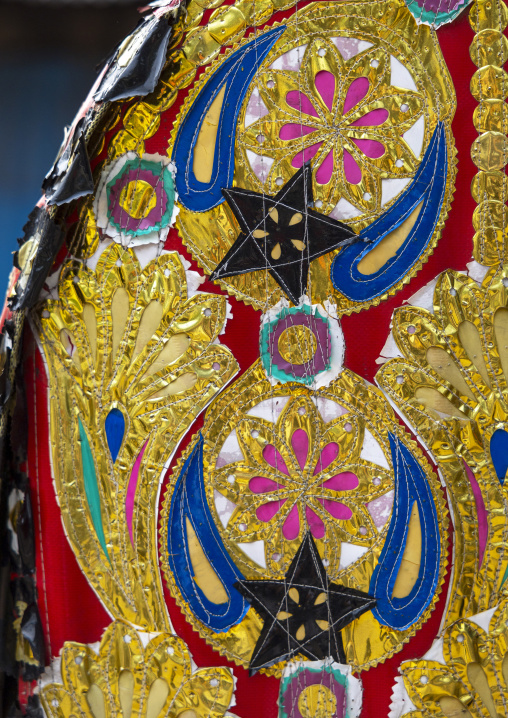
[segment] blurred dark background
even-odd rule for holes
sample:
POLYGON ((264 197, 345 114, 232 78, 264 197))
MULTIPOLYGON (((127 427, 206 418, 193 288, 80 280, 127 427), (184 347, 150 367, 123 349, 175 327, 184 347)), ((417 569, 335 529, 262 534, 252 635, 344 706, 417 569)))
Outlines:
POLYGON ((0 0, 0 285, 1 305, 12 263, 11 253, 17 249, 17 238, 22 236, 22 228, 29 213, 40 197, 43 177, 51 167, 63 138, 63 128, 71 122, 95 80, 97 67, 135 26, 139 18, 136 7, 147 4, 139 0, 118 0, 107 3, 96 0, 74 0, 45 2, 41 0, 0 0))

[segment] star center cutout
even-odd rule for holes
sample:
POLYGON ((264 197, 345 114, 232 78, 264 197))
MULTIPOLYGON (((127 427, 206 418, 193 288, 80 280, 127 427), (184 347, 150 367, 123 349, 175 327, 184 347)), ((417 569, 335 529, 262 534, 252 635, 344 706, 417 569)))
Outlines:
POLYGON ((236 583, 235 587, 250 603, 265 622, 249 663, 251 673, 300 654, 314 661, 331 657, 340 664, 346 662, 340 631, 351 622, 376 605, 376 600, 364 592, 330 582, 310 531, 305 537, 283 580, 243 580, 236 583))
POLYGON ((346 225, 311 208, 313 204, 312 176, 310 163, 306 163, 281 189, 274 197, 239 188, 222 189, 223 194, 240 225, 240 233, 230 249, 211 275, 213 281, 241 274, 264 270, 268 271, 290 300, 297 306, 302 295, 306 294, 310 264, 315 259, 334 250, 358 241, 359 237, 346 225))

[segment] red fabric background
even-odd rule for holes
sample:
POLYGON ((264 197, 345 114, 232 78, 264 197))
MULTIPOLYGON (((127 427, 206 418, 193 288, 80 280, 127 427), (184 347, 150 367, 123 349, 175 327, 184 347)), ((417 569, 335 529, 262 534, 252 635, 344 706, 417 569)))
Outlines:
MULTIPOLYGON (((83 576, 65 538, 52 481, 48 437, 47 382, 44 364, 31 336, 26 332, 24 360, 30 429, 28 469, 32 488, 38 547, 37 581, 41 614, 48 644, 48 657, 57 655, 65 641, 93 642, 98 640, 110 620, 83 576)), ((473 37, 466 11, 458 20, 438 30, 438 38, 456 89, 458 107, 453 127, 458 154, 458 170, 455 197, 443 235, 433 255, 415 279, 392 299, 363 313, 344 318, 342 324, 346 341, 346 366, 372 382, 377 368, 375 361, 388 335, 393 309, 446 268, 463 269, 471 258, 473 229, 471 219, 475 205, 470 194, 470 184, 476 170, 470 158, 470 147, 476 135, 471 118, 476 104, 470 93, 469 84, 475 68, 469 57, 468 49, 473 37)), ((438 629, 446 595, 444 591, 437 607, 430 619, 407 646, 390 661, 361 675, 364 688, 364 704, 362 718, 381 718, 387 715, 394 675, 401 660, 420 656, 429 648, 438 629)), ((249 678, 245 670, 235 666, 234 671, 238 679, 235 711, 242 718, 276 718, 279 680, 259 675, 249 678)), ((259 313, 231 298, 233 316, 221 341, 231 349, 244 372, 258 356, 259 313)), ((170 615, 176 631, 188 644, 198 666, 223 665, 227 662, 203 642, 184 619, 178 607, 166 592, 170 615)), ((162 117, 161 127, 155 137, 146 142, 146 152, 166 152, 168 134, 178 110, 176 105, 162 117)), ((175 232, 171 232, 166 248, 177 249, 190 260, 190 256, 181 244, 175 232)), ((220 293, 216 286, 208 282, 201 288, 220 293)), ((184 447, 199 424, 199 419, 187 434, 184 447)))

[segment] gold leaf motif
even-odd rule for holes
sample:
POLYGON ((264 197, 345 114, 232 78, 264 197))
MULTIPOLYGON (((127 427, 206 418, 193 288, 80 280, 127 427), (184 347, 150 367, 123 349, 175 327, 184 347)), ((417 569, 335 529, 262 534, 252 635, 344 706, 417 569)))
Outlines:
POLYGON ((479 627, 473 620, 461 619, 447 627, 440 641, 444 662, 424 660, 402 662, 400 670, 407 692, 417 711, 406 714, 412 718, 460 718, 490 718, 506 715, 508 706, 506 695, 508 684, 508 631, 507 627, 508 605, 505 598, 496 609, 490 621, 488 632, 479 627))
POLYGON ((491 457, 490 444, 494 432, 508 428, 508 289, 508 267, 496 267, 489 270, 480 288, 472 279, 451 270, 440 275, 435 289, 433 313, 417 307, 406 307, 396 310, 393 319, 393 335, 403 357, 389 360, 377 374, 377 381, 389 398, 396 403, 421 436, 438 462, 448 489, 455 518, 455 567, 445 621, 445 626, 460 617, 493 608, 499 600, 508 570, 508 558, 503 550, 508 537, 508 495, 503 476, 498 477, 491 457))
POLYGON ((193 669, 191 656, 185 643, 175 635, 160 634, 150 640, 145 648, 137 632, 122 622, 114 622, 105 630, 97 654, 90 646, 71 642, 64 643, 61 661, 62 684, 50 683, 41 689, 41 698, 47 718, 70 718, 74 715, 83 718, 152 718, 179 718, 183 715, 191 715, 195 718, 222 718, 231 704, 234 688, 234 679, 231 671, 224 667, 193 669))
POLYGON ((65 264, 59 283, 60 300, 43 303, 38 312, 37 325, 48 368, 51 397, 51 437, 56 487, 66 532, 83 571, 111 614, 150 630, 166 630, 170 626, 162 594, 157 562, 156 531, 157 494, 164 466, 195 417, 237 370, 237 363, 227 348, 214 343, 224 325, 226 307, 224 297, 200 293, 187 300, 186 275, 178 254, 173 252, 159 257, 142 270, 133 252, 115 244, 103 252, 95 272, 87 271, 77 260, 65 264))

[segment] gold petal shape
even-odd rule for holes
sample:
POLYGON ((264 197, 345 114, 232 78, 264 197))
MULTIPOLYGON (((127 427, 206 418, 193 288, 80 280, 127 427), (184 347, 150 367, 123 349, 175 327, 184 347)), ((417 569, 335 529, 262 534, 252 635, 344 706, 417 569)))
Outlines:
POLYGON ((238 368, 228 349, 215 342, 225 322, 225 302, 222 296, 200 293, 187 300, 185 271, 176 252, 163 255, 142 270, 133 252, 114 244, 103 252, 95 272, 87 271, 80 262, 71 261, 63 267, 59 287, 60 299, 41 305, 36 321, 47 362, 51 393, 51 432, 56 486, 67 536, 85 574, 111 613, 151 631, 170 627, 158 571, 155 513, 159 481, 165 463, 194 418, 238 368), (111 456, 107 433, 107 418, 112 407, 122 415, 125 427, 118 458, 111 456), (83 436, 89 441, 87 463, 82 448, 83 436), (95 480, 95 505, 90 491, 95 480))

